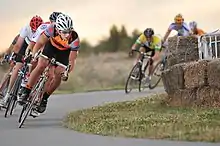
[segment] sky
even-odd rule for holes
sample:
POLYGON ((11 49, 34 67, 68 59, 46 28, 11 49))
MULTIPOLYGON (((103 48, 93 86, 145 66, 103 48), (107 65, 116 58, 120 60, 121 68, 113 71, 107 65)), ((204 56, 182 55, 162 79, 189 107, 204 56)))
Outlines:
POLYGON ((33 15, 40 15, 47 22, 50 14, 54 11, 60 11, 67 14, 72 17, 75 30, 78 32, 80 39, 86 39, 93 45, 103 38, 109 36, 109 28, 114 24, 119 26, 124 24, 130 34, 136 28, 141 31, 148 27, 154 28, 156 34, 164 35, 170 23, 172 23, 175 15, 181 13, 184 17, 187 23, 193 20, 197 21, 198 25, 207 32, 220 28, 220 8, 219 10, 220 1, 218 0, 203 1, 199 0, 183 0, 181 1, 173 0, 107 0, 44 0, 30 1, 32 0, 1 0, 0 5, 0 41, 1 39, 0 48, 8 48, 15 35, 19 33, 20 29, 28 23, 33 15))

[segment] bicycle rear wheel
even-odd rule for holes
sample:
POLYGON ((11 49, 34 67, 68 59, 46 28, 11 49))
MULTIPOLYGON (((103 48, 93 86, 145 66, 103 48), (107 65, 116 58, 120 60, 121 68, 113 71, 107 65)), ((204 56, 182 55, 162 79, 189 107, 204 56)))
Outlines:
POLYGON ((153 72, 153 74, 149 85, 149 89, 154 89, 159 83, 161 79, 162 67, 161 69, 162 65, 161 67, 162 63, 161 61, 157 63, 154 68, 152 72, 153 72))
POLYGON ((139 80, 140 76, 141 72, 140 73, 141 69, 141 65, 140 62, 137 62, 133 67, 130 72, 125 85, 125 93, 127 94, 131 92, 133 88, 134 87, 130 88, 128 87, 132 84, 136 85, 135 84, 141 80, 139 80))

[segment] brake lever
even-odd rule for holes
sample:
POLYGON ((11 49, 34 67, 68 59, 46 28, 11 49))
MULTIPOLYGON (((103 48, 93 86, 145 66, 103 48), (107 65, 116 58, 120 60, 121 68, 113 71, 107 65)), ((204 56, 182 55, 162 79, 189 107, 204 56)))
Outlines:
POLYGON ((63 81, 67 81, 69 76, 68 75, 71 65, 69 64, 66 69, 61 75, 62 75, 62 79, 63 81))

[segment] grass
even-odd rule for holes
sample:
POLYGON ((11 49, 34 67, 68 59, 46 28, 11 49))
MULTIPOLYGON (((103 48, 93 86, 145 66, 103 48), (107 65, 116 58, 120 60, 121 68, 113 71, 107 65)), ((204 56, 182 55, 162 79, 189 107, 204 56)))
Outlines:
POLYGON ((85 109, 77 111, 72 112, 67 115, 64 121, 64 126, 71 129, 82 132, 86 133, 90 133, 102 135, 125 137, 161 139, 193 141, 220 142, 220 109, 206 108, 184 107, 172 107, 164 104, 163 100, 166 94, 161 94, 145 98, 139 99, 134 101, 130 101, 115 103, 108 104, 101 106, 97 106, 89 109, 85 109))

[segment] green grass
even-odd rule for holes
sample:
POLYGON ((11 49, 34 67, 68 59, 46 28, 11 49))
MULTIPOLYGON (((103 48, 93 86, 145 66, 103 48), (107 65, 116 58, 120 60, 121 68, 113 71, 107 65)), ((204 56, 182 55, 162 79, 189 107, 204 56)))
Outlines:
POLYGON ((71 129, 82 132, 87 133, 91 133, 100 135, 104 135, 125 137, 144 138, 165 139, 176 140, 193 141, 197 141, 220 142, 220 109, 205 108, 175 107, 171 107, 163 103, 163 98, 167 94, 161 94, 159 95, 155 95, 151 97, 144 98, 134 101, 130 101, 115 103, 107 104, 103 106, 99 106, 88 109, 81 110, 72 112, 67 115, 64 121, 64 126, 71 129))

